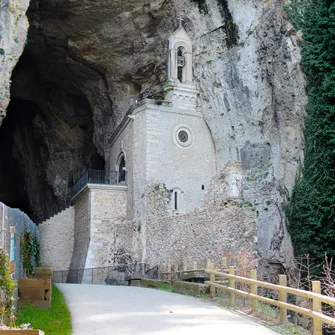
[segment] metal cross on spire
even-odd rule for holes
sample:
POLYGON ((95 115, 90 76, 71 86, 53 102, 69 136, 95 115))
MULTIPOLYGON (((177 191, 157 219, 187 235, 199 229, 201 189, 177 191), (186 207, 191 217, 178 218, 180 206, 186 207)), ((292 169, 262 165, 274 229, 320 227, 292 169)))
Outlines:
POLYGON ((182 27, 182 21, 184 21, 182 17, 180 17, 178 18, 179 22, 179 27, 182 27))

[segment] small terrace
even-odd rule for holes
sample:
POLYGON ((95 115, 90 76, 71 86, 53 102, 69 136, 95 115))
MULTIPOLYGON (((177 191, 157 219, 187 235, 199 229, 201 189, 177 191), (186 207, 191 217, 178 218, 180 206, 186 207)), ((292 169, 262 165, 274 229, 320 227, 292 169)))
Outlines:
POLYGON ((72 199, 82 191, 88 184, 111 185, 122 185, 122 186, 126 185, 126 175, 125 171, 120 172, 116 171, 108 172, 110 171, 97 170, 93 170, 89 169, 80 177, 72 187, 71 191, 71 195, 72 199))

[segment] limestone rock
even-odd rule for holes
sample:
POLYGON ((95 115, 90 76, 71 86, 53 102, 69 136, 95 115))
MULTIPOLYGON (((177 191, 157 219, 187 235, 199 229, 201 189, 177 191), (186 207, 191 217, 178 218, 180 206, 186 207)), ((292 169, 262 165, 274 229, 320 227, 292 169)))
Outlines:
POLYGON ((29 26, 27 18, 25 14, 29 4, 29 0, 5 0, 0 2, 0 82, 0 127, 3 119, 6 115, 6 110, 10 100, 10 85, 12 72, 18 61, 23 51, 24 46, 26 42, 28 27, 29 26))

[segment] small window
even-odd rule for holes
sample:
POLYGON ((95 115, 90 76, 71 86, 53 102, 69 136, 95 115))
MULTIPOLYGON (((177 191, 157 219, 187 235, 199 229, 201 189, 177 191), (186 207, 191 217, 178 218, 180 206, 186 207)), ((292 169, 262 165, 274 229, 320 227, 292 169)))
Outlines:
POLYGON ((125 182, 126 180, 126 164, 124 155, 123 154, 119 162, 119 169, 118 174, 119 172, 118 181, 120 183, 125 182))
POLYGON ((185 143, 187 142, 189 138, 188 134, 185 130, 181 130, 178 134, 178 139, 179 137, 180 142, 185 143))
POLYGON ((183 200, 183 193, 181 189, 177 187, 178 188, 171 189, 170 191, 171 209, 174 211, 178 212, 184 207, 182 206, 183 200))

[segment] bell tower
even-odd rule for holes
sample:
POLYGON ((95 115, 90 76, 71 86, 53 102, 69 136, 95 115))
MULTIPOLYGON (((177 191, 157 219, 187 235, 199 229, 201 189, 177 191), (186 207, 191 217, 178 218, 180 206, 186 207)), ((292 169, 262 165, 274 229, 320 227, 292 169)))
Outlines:
POLYGON ((169 41, 168 77, 168 91, 165 95, 165 99, 172 102, 173 106, 184 109, 189 108, 193 109, 196 108, 196 103, 198 92, 194 83, 193 82, 193 64, 192 41, 191 39, 182 25, 182 18, 180 18, 179 28, 170 36, 169 41))

